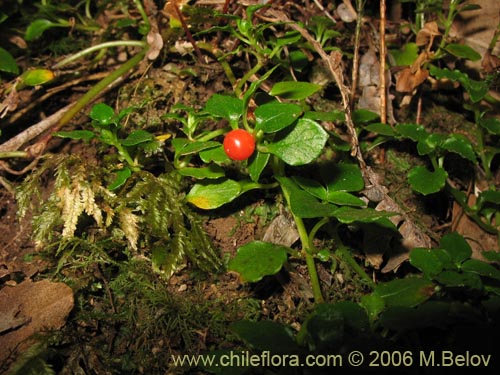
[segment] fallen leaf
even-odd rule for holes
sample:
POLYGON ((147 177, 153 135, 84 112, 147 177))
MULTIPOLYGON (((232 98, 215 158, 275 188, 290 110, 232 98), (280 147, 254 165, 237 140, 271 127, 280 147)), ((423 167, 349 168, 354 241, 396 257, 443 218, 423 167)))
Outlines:
POLYGON ((418 46, 422 46, 426 45, 430 47, 432 44, 435 37, 441 35, 438 28, 438 24, 434 21, 426 23, 422 29, 418 31, 416 38, 416 43, 418 46))
POLYGON ((0 290, 0 318, 0 330, 5 333, 0 335, 0 363, 11 357, 13 353, 20 353, 32 344, 29 339, 33 334, 48 330, 57 330, 63 326, 67 317, 74 305, 73 292, 71 288, 63 283, 57 283, 46 280, 35 282, 27 280, 13 287, 5 286, 0 290))

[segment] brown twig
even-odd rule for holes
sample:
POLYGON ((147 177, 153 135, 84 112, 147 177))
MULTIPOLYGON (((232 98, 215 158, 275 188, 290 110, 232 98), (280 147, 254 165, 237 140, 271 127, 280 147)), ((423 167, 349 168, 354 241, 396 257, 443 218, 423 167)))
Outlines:
POLYGON ((172 2, 172 5, 176 13, 177 18, 179 19, 189 41, 192 45, 199 61, 199 63, 203 63, 203 56, 192 35, 186 22, 182 13, 176 3, 177 2, 172 2))
POLYGON ((386 0, 380 0, 380 30, 379 34, 380 40, 379 56, 380 64, 380 82, 379 86, 380 104, 380 113, 381 123, 387 123, 387 106, 386 83, 386 49, 385 38, 386 16, 386 0))
POLYGON ((314 49, 320 56, 332 75, 340 91, 342 99, 342 103, 345 114, 345 123, 347 127, 350 138, 351 146, 351 156, 356 157, 362 169, 366 170, 366 163, 363 158, 359 145, 359 143, 352 116, 350 101, 350 89, 345 85, 342 66, 342 54, 338 51, 332 51, 329 56, 324 50, 318 41, 305 29, 299 25, 291 21, 286 14, 280 11, 271 9, 267 12, 278 19, 276 21, 286 22, 289 26, 297 31, 312 45, 314 49))

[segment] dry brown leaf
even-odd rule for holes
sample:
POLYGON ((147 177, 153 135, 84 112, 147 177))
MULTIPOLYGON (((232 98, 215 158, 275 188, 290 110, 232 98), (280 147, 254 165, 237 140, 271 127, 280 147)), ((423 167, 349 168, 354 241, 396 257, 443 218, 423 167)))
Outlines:
POLYGON ((437 23, 433 21, 431 22, 426 23, 422 29, 418 31, 416 38, 416 43, 418 46, 422 46, 426 45, 430 47, 432 44, 435 37, 441 35, 439 31, 437 23))
POLYGON ((411 92, 425 81, 429 76, 429 72, 425 69, 417 69, 416 72, 412 72, 412 68, 410 67, 405 68, 396 75, 396 91, 404 93, 407 92, 411 92))
POLYGON ((499 70, 500 68, 500 58, 494 55, 489 51, 487 51, 484 56, 482 60, 481 65, 483 69, 486 73, 493 73, 499 70))
POLYGON ((6 333, 0 335, 0 363, 4 361, 14 353, 20 353, 32 344, 28 339, 34 334, 47 330, 60 329, 64 324, 66 318, 74 306, 73 292, 71 288, 63 283, 55 283, 48 280, 44 280, 37 282, 27 280, 13 287, 5 286, 0 291, 0 323, 1 331, 6 333))
MULTIPOLYGON (((452 229, 464 237, 472 248, 472 258, 483 260, 485 260, 481 253, 484 251, 494 251, 499 252, 500 250, 496 236, 485 232, 471 219, 463 212, 463 210, 458 203, 454 202, 452 210, 452 229)), ((473 206, 476 201, 476 196, 472 193, 469 197, 468 202, 469 206, 473 206)))

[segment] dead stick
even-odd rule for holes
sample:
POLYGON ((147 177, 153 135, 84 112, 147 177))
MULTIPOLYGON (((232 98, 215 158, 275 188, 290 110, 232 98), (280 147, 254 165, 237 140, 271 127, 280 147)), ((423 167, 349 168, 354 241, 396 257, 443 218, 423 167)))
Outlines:
POLYGON ((379 87, 380 101, 380 113, 381 123, 387 123, 387 104, 385 71, 386 69, 386 52, 385 37, 386 15, 386 0, 380 0, 380 30, 379 34, 380 40, 379 56, 380 64, 380 83, 379 87))

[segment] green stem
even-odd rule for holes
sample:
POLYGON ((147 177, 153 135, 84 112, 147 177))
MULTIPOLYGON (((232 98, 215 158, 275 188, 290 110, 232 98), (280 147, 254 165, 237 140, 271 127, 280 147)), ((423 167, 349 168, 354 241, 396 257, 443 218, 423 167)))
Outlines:
POLYGON ((146 47, 146 43, 142 41, 137 41, 134 40, 130 41, 112 41, 99 44, 80 51, 76 54, 72 55, 53 66, 54 69, 58 69, 84 56, 94 52, 100 50, 112 47, 125 46, 146 47))
POLYGON ((8 151, 4 152, 0 152, 0 159, 13 158, 27 158, 31 157, 29 153, 25 151, 8 151))
POLYGON ((479 155, 483 169, 485 172, 487 180, 491 182, 492 174, 488 164, 487 159, 485 152, 484 146, 483 129, 479 124, 481 119, 481 115, 479 110, 475 109, 474 112, 475 122, 476 126, 475 130, 477 143, 477 147, 479 151, 479 155))
POLYGON ((82 109, 104 89, 139 63, 144 58, 147 48, 144 49, 96 84, 85 94, 65 113, 54 130, 54 132, 58 131, 65 125, 82 109))
POLYGON ((211 140, 216 137, 224 134, 227 130, 226 128, 220 128, 222 129, 218 129, 208 132, 210 133, 205 134, 202 136, 196 139, 196 141, 203 142, 205 142, 211 140))
MULTIPOLYGON (((450 3, 447 18, 445 22, 445 30, 439 46, 439 49, 440 50, 443 49, 447 41, 448 36, 455 17, 457 12, 456 13, 456 8, 459 2, 458 0, 451 0, 450 3)), ((437 54, 439 55, 439 51, 438 52, 437 54)))
POLYGON ((254 75, 263 67, 263 64, 260 58, 257 55, 257 64, 244 75, 240 80, 234 89, 234 91, 237 97, 241 96, 242 92, 242 89, 246 82, 254 75))
POLYGON ((151 24, 142 4, 142 1, 138 0, 134 0, 134 3, 138 10, 140 14, 147 29, 147 32, 149 32, 151 28, 151 24))
POLYGON ((481 220, 481 219, 475 211, 469 207, 467 203, 463 198, 460 194, 459 190, 455 189, 448 184, 446 186, 448 190, 467 215, 470 218, 481 228, 488 233, 495 235, 500 235, 500 231, 493 226, 481 220))
POLYGON ((339 235, 336 226, 331 232, 335 243, 337 244, 337 248, 335 252, 337 256, 348 264, 361 278, 369 286, 373 289, 375 286, 375 284, 368 274, 364 270, 354 259, 351 254, 349 250, 343 243, 339 235))
POLYGON ((311 281, 314 299, 316 303, 323 303, 324 299, 322 293, 315 263, 313 254, 315 250, 311 247, 309 235, 308 235, 302 218, 293 215, 294 220, 296 224, 301 242, 302 248, 302 252, 305 257, 306 263, 311 281))

